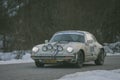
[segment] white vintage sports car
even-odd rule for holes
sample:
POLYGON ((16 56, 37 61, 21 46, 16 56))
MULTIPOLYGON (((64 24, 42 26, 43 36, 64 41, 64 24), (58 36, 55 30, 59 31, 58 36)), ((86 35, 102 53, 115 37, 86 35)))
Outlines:
POLYGON ((75 64, 79 67, 82 67, 84 62, 93 61, 94 61, 96 65, 103 65, 105 56, 107 54, 105 54, 103 46, 97 42, 96 38, 90 33, 85 31, 69 30, 67 31, 61 31, 54 34, 50 41, 47 40, 46 39, 44 44, 35 45, 37 46, 33 47, 31 56, 33 60, 34 60, 37 67, 43 67, 45 63, 46 64, 50 64, 63 63, 71 63, 75 64))

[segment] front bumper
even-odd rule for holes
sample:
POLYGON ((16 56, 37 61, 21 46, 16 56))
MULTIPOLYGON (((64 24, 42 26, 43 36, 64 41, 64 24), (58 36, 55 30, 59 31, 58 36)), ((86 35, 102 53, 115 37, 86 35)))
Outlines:
POLYGON ((76 58, 73 54, 72 56, 31 56, 32 59, 36 61, 37 60, 38 60, 42 63, 46 64, 59 63, 65 63, 63 62, 72 63, 76 63, 76 58))

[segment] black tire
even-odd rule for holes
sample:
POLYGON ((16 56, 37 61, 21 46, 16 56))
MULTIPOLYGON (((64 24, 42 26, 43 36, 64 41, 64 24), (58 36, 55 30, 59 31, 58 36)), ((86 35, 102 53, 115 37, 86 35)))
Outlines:
POLYGON ((104 51, 105 50, 101 50, 96 60, 95 59, 95 64, 98 65, 103 65, 104 63, 105 56, 104 51))
POLYGON ((84 60, 84 56, 82 51, 79 51, 77 54, 78 58, 77 56, 77 64, 76 62, 77 66, 77 67, 81 68, 83 65, 84 60))
POLYGON ((37 60, 37 62, 35 59, 35 63, 36 67, 44 67, 44 64, 37 60))

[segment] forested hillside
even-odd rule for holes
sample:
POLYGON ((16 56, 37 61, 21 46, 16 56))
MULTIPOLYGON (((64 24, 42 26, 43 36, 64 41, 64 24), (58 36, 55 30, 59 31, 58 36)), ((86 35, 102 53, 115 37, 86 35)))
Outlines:
POLYGON ((0 38, 2 42, 3 40, 3 46, 5 50, 22 49, 31 49, 34 45, 39 44, 44 42, 44 40, 49 39, 56 31, 67 30, 83 30, 88 31, 95 35, 98 41, 102 43, 106 43, 120 41, 120 0, 0 0, 0 38))

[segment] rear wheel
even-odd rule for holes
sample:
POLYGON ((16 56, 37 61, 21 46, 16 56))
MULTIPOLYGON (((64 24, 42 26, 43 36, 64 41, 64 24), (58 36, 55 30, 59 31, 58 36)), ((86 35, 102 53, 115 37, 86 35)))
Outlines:
POLYGON ((44 64, 39 61, 40 60, 35 60, 35 63, 36 67, 44 67, 44 64))
POLYGON ((81 68, 83 65, 84 60, 84 56, 82 51, 79 51, 77 54, 77 67, 81 68))
POLYGON ((95 60, 95 64, 98 65, 103 65, 104 63, 104 58, 105 58, 104 54, 104 50, 101 50, 99 54, 97 59, 95 60))

